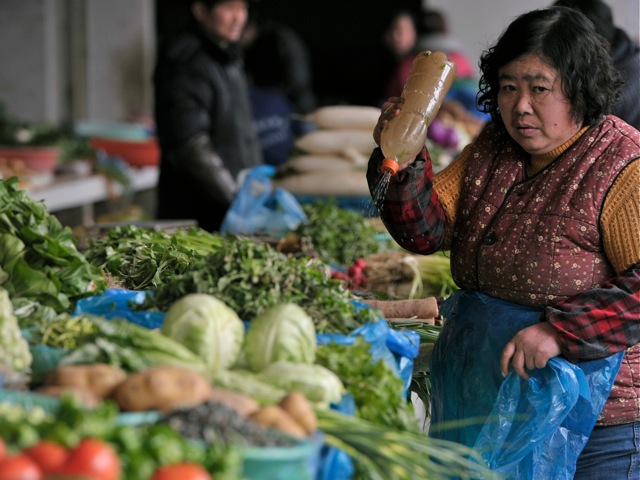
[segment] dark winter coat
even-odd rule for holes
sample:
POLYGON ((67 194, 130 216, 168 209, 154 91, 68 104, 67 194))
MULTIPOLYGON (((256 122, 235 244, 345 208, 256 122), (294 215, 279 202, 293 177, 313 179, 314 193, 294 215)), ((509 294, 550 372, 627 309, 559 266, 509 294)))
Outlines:
POLYGON ((235 45, 224 47, 195 25, 191 31, 160 47, 154 76, 155 96, 155 117, 158 139, 162 153, 161 158, 157 216, 161 219, 195 219, 202 228, 211 231, 218 230, 238 188, 238 174, 244 170, 262 163, 262 156, 252 120, 240 49, 235 45))

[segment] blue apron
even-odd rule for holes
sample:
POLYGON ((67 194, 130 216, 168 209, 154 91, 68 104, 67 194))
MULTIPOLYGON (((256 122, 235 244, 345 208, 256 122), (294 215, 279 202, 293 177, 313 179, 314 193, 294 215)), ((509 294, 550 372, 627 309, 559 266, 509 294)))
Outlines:
POLYGON ((431 357, 432 410, 430 436, 460 443, 476 449, 482 456, 490 469, 508 479, 573 479, 577 458, 584 447, 609 394, 621 363, 624 351, 603 359, 573 364, 561 357, 552 358, 545 368, 532 371, 530 380, 525 381, 512 371, 504 379, 500 371, 500 356, 504 347, 518 331, 540 321, 542 310, 518 305, 474 291, 459 291, 447 298, 439 310, 445 320, 431 357))

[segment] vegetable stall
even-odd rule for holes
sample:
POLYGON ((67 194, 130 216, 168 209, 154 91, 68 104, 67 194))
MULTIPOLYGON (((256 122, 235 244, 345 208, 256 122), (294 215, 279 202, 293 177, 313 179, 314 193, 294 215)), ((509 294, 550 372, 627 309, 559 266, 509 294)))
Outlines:
POLYGON ((483 478, 486 472, 478 455, 463 446, 427 438, 410 397, 417 394, 428 406, 428 375, 423 356, 438 334, 437 301, 456 287, 446 277, 446 255, 430 268, 396 249, 374 221, 329 202, 305 205, 305 216, 313 218, 277 239, 233 234, 212 234, 194 227, 166 231, 123 223, 84 243, 48 213, 44 205, 29 198, 14 179, 0 180, 0 379, 0 478, 186 479, 343 479, 483 478), (384 313, 390 304, 397 313, 384 313))

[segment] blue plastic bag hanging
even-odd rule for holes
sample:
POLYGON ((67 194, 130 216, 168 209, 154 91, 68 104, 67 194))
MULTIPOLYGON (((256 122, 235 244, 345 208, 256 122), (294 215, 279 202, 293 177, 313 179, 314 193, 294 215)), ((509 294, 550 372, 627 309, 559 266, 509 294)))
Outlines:
POLYGON ((605 359, 574 365, 561 358, 552 359, 545 368, 533 370, 530 381, 525 381, 512 372, 504 380, 500 372, 500 357, 503 347, 520 330, 541 321, 541 310, 521 306, 476 292, 462 291, 453 294, 442 305, 440 311, 445 321, 431 358, 432 406, 432 425, 429 436, 454 441, 478 449, 489 467, 504 478, 533 480, 540 478, 571 479, 575 470, 575 463, 608 396, 621 362, 622 352, 605 359))
POLYGON ((224 218, 220 229, 220 233, 231 233, 245 235, 265 235, 278 238, 283 236, 294 229, 307 218, 300 204, 291 193, 279 187, 273 189, 271 180, 276 170, 272 165, 261 165, 250 170, 224 218))

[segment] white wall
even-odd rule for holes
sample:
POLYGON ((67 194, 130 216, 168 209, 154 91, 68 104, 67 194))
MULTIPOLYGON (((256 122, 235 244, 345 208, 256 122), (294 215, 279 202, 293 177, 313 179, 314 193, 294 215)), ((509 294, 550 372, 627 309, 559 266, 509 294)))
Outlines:
MULTIPOLYGON (((500 34, 516 16, 532 9, 543 8, 551 4, 553 0, 423 0, 423 4, 441 11, 447 16, 451 34, 458 38, 466 48, 465 52, 476 64, 483 50, 492 44, 500 34)), ((614 23, 625 30, 632 38, 640 40, 640 0, 606 0, 607 4, 612 8, 614 23)))
POLYGON ((0 100, 11 114, 22 120, 37 122, 56 122, 86 119, 124 120, 150 113, 151 95, 151 75, 155 53, 155 17, 154 0, 0 0, 0 100))
MULTIPOLYGON (((0 0, 0 102, 5 103, 10 112, 27 121, 57 121, 87 119, 126 120, 138 115, 150 113, 152 92, 151 75, 155 54, 155 0, 0 0)), ((553 0, 423 0, 423 4, 442 10, 448 17, 451 33, 466 45, 466 53, 476 63, 483 50, 491 44, 514 17, 528 10, 547 6, 553 0)), ((613 11, 614 21, 633 37, 640 39, 640 0, 607 0, 613 11)))

